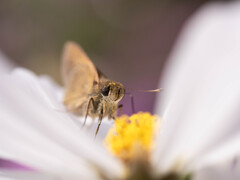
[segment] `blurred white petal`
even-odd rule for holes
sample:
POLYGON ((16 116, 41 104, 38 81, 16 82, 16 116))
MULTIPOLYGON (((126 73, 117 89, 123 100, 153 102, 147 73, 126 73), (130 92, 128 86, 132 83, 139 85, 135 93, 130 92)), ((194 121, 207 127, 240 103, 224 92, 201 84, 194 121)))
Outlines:
POLYGON ((220 145, 221 142, 227 140, 240 130, 240 116, 239 112, 240 100, 240 53, 239 49, 240 45, 240 2, 235 2, 230 4, 212 4, 204 7, 188 22, 188 26, 184 29, 171 57, 164 76, 160 86, 164 91, 160 93, 156 112, 161 115, 163 119, 163 123, 155 154, 153 158, 158 170, 165 172, 171 170, 178 171, 192 162, 199 160, 205 154, 220 145))
POLYGON ((48 174, 41 173, 37 172, 29 171, 17 171, 5 170, 1 170, 0 173, 0 180, 55 180, 57 179, 56 175, 55 177, 48 174))
POLYGON ((39 80, 33 73, 20 69, 15 71, 12 75, 8 75, 1 77, 0 82, 1 86, 0 91, 0 116, 1 121, 0 132, 0 157, 9 159, 46 172, 56 174, 64 174, 68 176, 89 175, 93 178, 97 175, 93 165, 100 167, 103 172, 111 177, 122 175, 122 168, 121 164, 111 157, 102 146, 100 146, 84 133, 81 132, 78 126, 76 126, 68 114, 60 111, 64 110, 54 91, 60 91, 54 84, 51 88, 51 84, 44 79, 39 80))
POLYGON ((218 147, 217 147, 210 152, 205 155, 200 159, 199 158, 196 164, 191 164, 191 166, 194 166, 196 170, 195 169, 194 179, 199 180, 204 179, 219 180, 230 179, 231 176, 231 180, 239 180, 240 178, 240 164, 239 160, 240 156, 240 133, 237 133, 234 137, 230 138, 227 142, 223 143, 218 147))
POLYGON ((7 55, 4 55, 0 50, 0 74, 3 73, 7 73, 11 71, 15 65, 5 56, 7 55))
MULTIPOLYGON (((230 164, 226 166, 227 165, 218 164, 211 167, 207 166, 199 172, 194 176, 193 175, 193 180, 239 180, 240 178, 239 169, 238 171, 230 169, 230 164)), ((240 168, 238 165, 238 169, 240 168)))

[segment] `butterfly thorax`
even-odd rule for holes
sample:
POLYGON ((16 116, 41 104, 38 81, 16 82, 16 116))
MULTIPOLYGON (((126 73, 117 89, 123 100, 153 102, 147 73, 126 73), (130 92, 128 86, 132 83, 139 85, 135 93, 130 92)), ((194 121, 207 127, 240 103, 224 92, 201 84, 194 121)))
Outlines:
POLYGON ((117 117, 116 116, 117 109, 118 107, 118 103, 114 101, 109 100, 109 98, 103 97, 99 98, 96 98, 96 100, 94 100, 94 102, 96 109, 95 109, 93 105, 89 107, 89 111, 88 116, 92 117, 93 118, 98 118, 100 113, 102 113, 102 117, 104 117, 108 116, 109 119, 117 117))

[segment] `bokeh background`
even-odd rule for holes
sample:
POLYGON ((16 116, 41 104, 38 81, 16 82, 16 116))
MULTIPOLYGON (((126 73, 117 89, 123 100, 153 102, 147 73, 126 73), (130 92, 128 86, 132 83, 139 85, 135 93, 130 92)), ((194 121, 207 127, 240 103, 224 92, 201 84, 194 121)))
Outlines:
MULTIPOLYGON (((207 0, 121 0, 40 0, 36 1, 28 0, 0 0, 0 49, 12 60, 18 65, 28 68, 38 74, 47 74, 61 84, 60 68, 60 57, 63 44, 68 40, 73 40, 81 44, 96 66, 110 78, 123 83, 127 89, 153 89, 158 88, 158 82, 167 59, 182 28, 190 16, 198 10, 207 0)), ((133 92, 135 102, 136 110, 148 111, 152 112, 154 105, 155 93, 139 93, 133 92)), ((130 98, 126 96, 123 100, 124 108, 124 113, 131 113, 130 102, 130 98)))

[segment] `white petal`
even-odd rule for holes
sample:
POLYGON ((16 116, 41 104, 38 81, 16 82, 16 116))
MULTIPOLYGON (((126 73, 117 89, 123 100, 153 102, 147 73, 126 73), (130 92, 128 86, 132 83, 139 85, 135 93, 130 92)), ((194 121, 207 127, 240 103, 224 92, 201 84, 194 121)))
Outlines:
POLYGON ((239 180, 240 178, 239 171, 236 171, 236 169, 233 170, 229 167, 231 166, 227 166, 219 164, 216 167, 216 165, 212 167, 206 167, 199 172, 194 176, 193 175, 193 180, 239 180))
POLYGON ((240 178, 240 164, 239 160, 240 154, 240 133, 238 133, 238 134, 231 138, 226 142, 217 147, 196 161, 197 163, 192 162, 191 166, 195 166, 194 180, 195 179, 199 180, 204 179, 219 180, 224 179, 239 180, 240 178))
POLYGON ((32 171, 19 171, 5 170, 1 170, 0 173, 0 180, 54 180, 58 179, 65 180, 71 179, 72 180, 77 180, 81 179, 83 180, 87 180, 92 179, 90 180, 95 180, 100 179, 93 176, 89 176, 86 174, 84 174, 80 176, 76 176, 72 175, 67 177, 65 177, 54 175, 49 174, 40 172, 32 171))
POLYGON ((79 129, 67 113, 57 111, 53 108, 62 109, 62 104, 58 102, 57 97, 54 97, 54 93, 48 93, 55 90, 57 91, 60 89, 48 86, 40 81, 31 73, 24 70, 17 70, 10 76, 6 76, 0 79, 0 96, 1 100, 0 105, 0 124, 0 155, 1 157, 10 159, 49 173, 58 174, 58 173, 70 175, 75 174, 80 175, 92 173, 96 172, 93 165, 99 166, 108 176, 120 176, 122 173, 122 166, 114 159, 100 146, 79 129))
POLYGON ((1 170, 0 173, 0 180, 53 180, 57 178, 57 177, 52 176, 47 174, 37 172, 29 171, 13 171, 5 170, 1 170))
POLYGON ((239 69, 240 65, 240 38, 239 34, 240 30, 240 2, 235 2, 231 4, 212 4, 203 8, 191 19, 179 40, 171 57, 160 87, 164 89, 158 100, 159 103, 156 109, 157 113, 163 117, 163 123, 154 158, 153 159, 158 170, 165 172, 171 170, 178 170, 200 156, 211 150, 222 142, 230 137, 240 129, 240 116, 239 112, 240 98, 240 73, 239 69))
POLYGON ((7 73, 11 71, 15 65, 0 51, 0 73, 7 73))

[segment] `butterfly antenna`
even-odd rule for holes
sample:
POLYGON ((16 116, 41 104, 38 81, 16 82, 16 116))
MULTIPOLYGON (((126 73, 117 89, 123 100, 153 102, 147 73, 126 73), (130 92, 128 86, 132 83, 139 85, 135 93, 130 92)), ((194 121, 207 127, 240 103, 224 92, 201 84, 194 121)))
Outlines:
POLYGON ((136 89, 138 90, 134 89, 127 89, 132 92, 133 91, 137 92, 135 91, 140 92, 159 92, 163 90, 163 88, 158 88, 160 89, 146 90, 142 90, 136 89))
POLYGON ((142 92, 159 92, 164 89, 160 88, 159 89, 147 90, 137 90, 135 91, 142 92))

